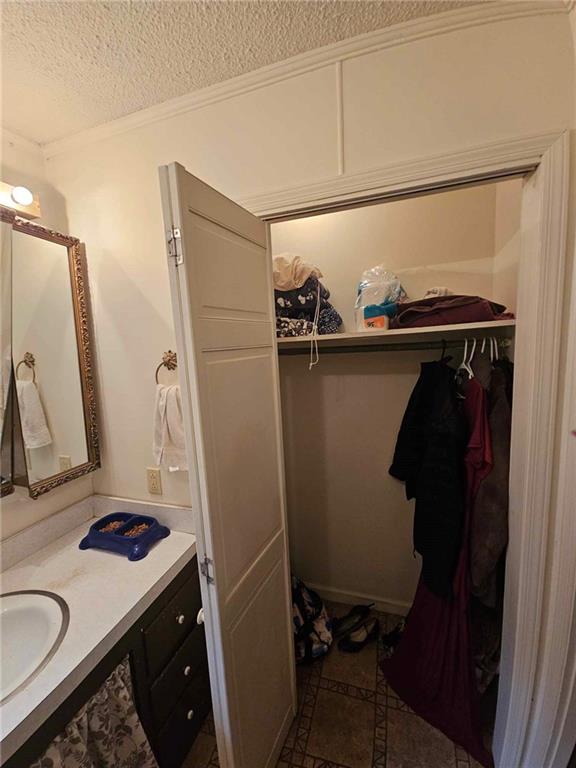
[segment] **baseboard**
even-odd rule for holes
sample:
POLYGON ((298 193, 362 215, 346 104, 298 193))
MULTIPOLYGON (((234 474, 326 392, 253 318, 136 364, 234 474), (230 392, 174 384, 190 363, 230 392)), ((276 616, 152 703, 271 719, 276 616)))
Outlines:
POLYGON ((397 615, 406 616, 412 604, 402 601, 398 601, 382 596, 373 595, 357 592, 348 591, 313 583, 307 581, 306 585, 318 593, 324 600, 349 604, 374 603, 376 610, 397 615))

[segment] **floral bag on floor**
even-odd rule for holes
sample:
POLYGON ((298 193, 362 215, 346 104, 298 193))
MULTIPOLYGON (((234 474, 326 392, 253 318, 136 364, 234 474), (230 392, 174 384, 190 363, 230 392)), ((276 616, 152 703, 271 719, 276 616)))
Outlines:
POLYGON ((292 577, 293 624, 294 632, 296 663, 309 663, 327 653, 333 640, 331 620, 323 602, 318 594, 306 587, 304 583, 296 577, 292 577))

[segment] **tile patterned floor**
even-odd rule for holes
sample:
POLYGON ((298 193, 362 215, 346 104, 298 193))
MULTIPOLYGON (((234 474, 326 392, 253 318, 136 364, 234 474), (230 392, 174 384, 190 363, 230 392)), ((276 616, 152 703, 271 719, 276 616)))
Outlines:
MULTIPOLYGON (((277 768, 482 768, 467 753, 412 712, 388 686, 378 663, 383 651, 380 640, 357 654, 343 654, 334 646, 327 657, 308 667, 297 667, 298 695, 298 712, 284 745, 277 768)), ((183 768, 210 768, 219 766, 212 719, 208 718, 183 768)), ((379 613, 381 628, 391 631, 400 617, 379 613)), ((348 610, 347 606, 331 604, 331 614, 340 615, 348 610)))
POLYGON ((197 737, 191 750, 181 768, 219 768, 219 762, 215 735, 213 718, 210 713, 206 719, 197 737))

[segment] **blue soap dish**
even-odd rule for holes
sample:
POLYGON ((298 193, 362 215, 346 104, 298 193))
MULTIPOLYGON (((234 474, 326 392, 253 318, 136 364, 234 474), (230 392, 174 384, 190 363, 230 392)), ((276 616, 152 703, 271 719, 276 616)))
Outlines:
POLYGON ((161 525, 154 517, 123 512, 118 512, 104 516, 92 524, 87 535, 80 541, 79 548, 83 550, 91 548, 96 548, 110 551, 127 556, 129 560, 136 561, 146 557, 151 546, 157 541, 170 535, 170 528, 161 525), (126 535, 138 527, 142 525, 142 531, 134 535, 126 535), (111 530, 102 530, 107 528, 111 530))

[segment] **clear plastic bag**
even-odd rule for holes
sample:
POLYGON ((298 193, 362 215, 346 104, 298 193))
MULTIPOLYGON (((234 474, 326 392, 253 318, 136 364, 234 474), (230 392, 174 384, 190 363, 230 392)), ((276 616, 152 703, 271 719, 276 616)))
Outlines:
POLYGON ((406 295, 398 277, 393 273, 389 271, 382 265, 378 265, 363 272, 358 287, 358 293, 355 308, 356 330, 384 329, 388 327, 389 318, 395 314, 398 301, 406 295))

